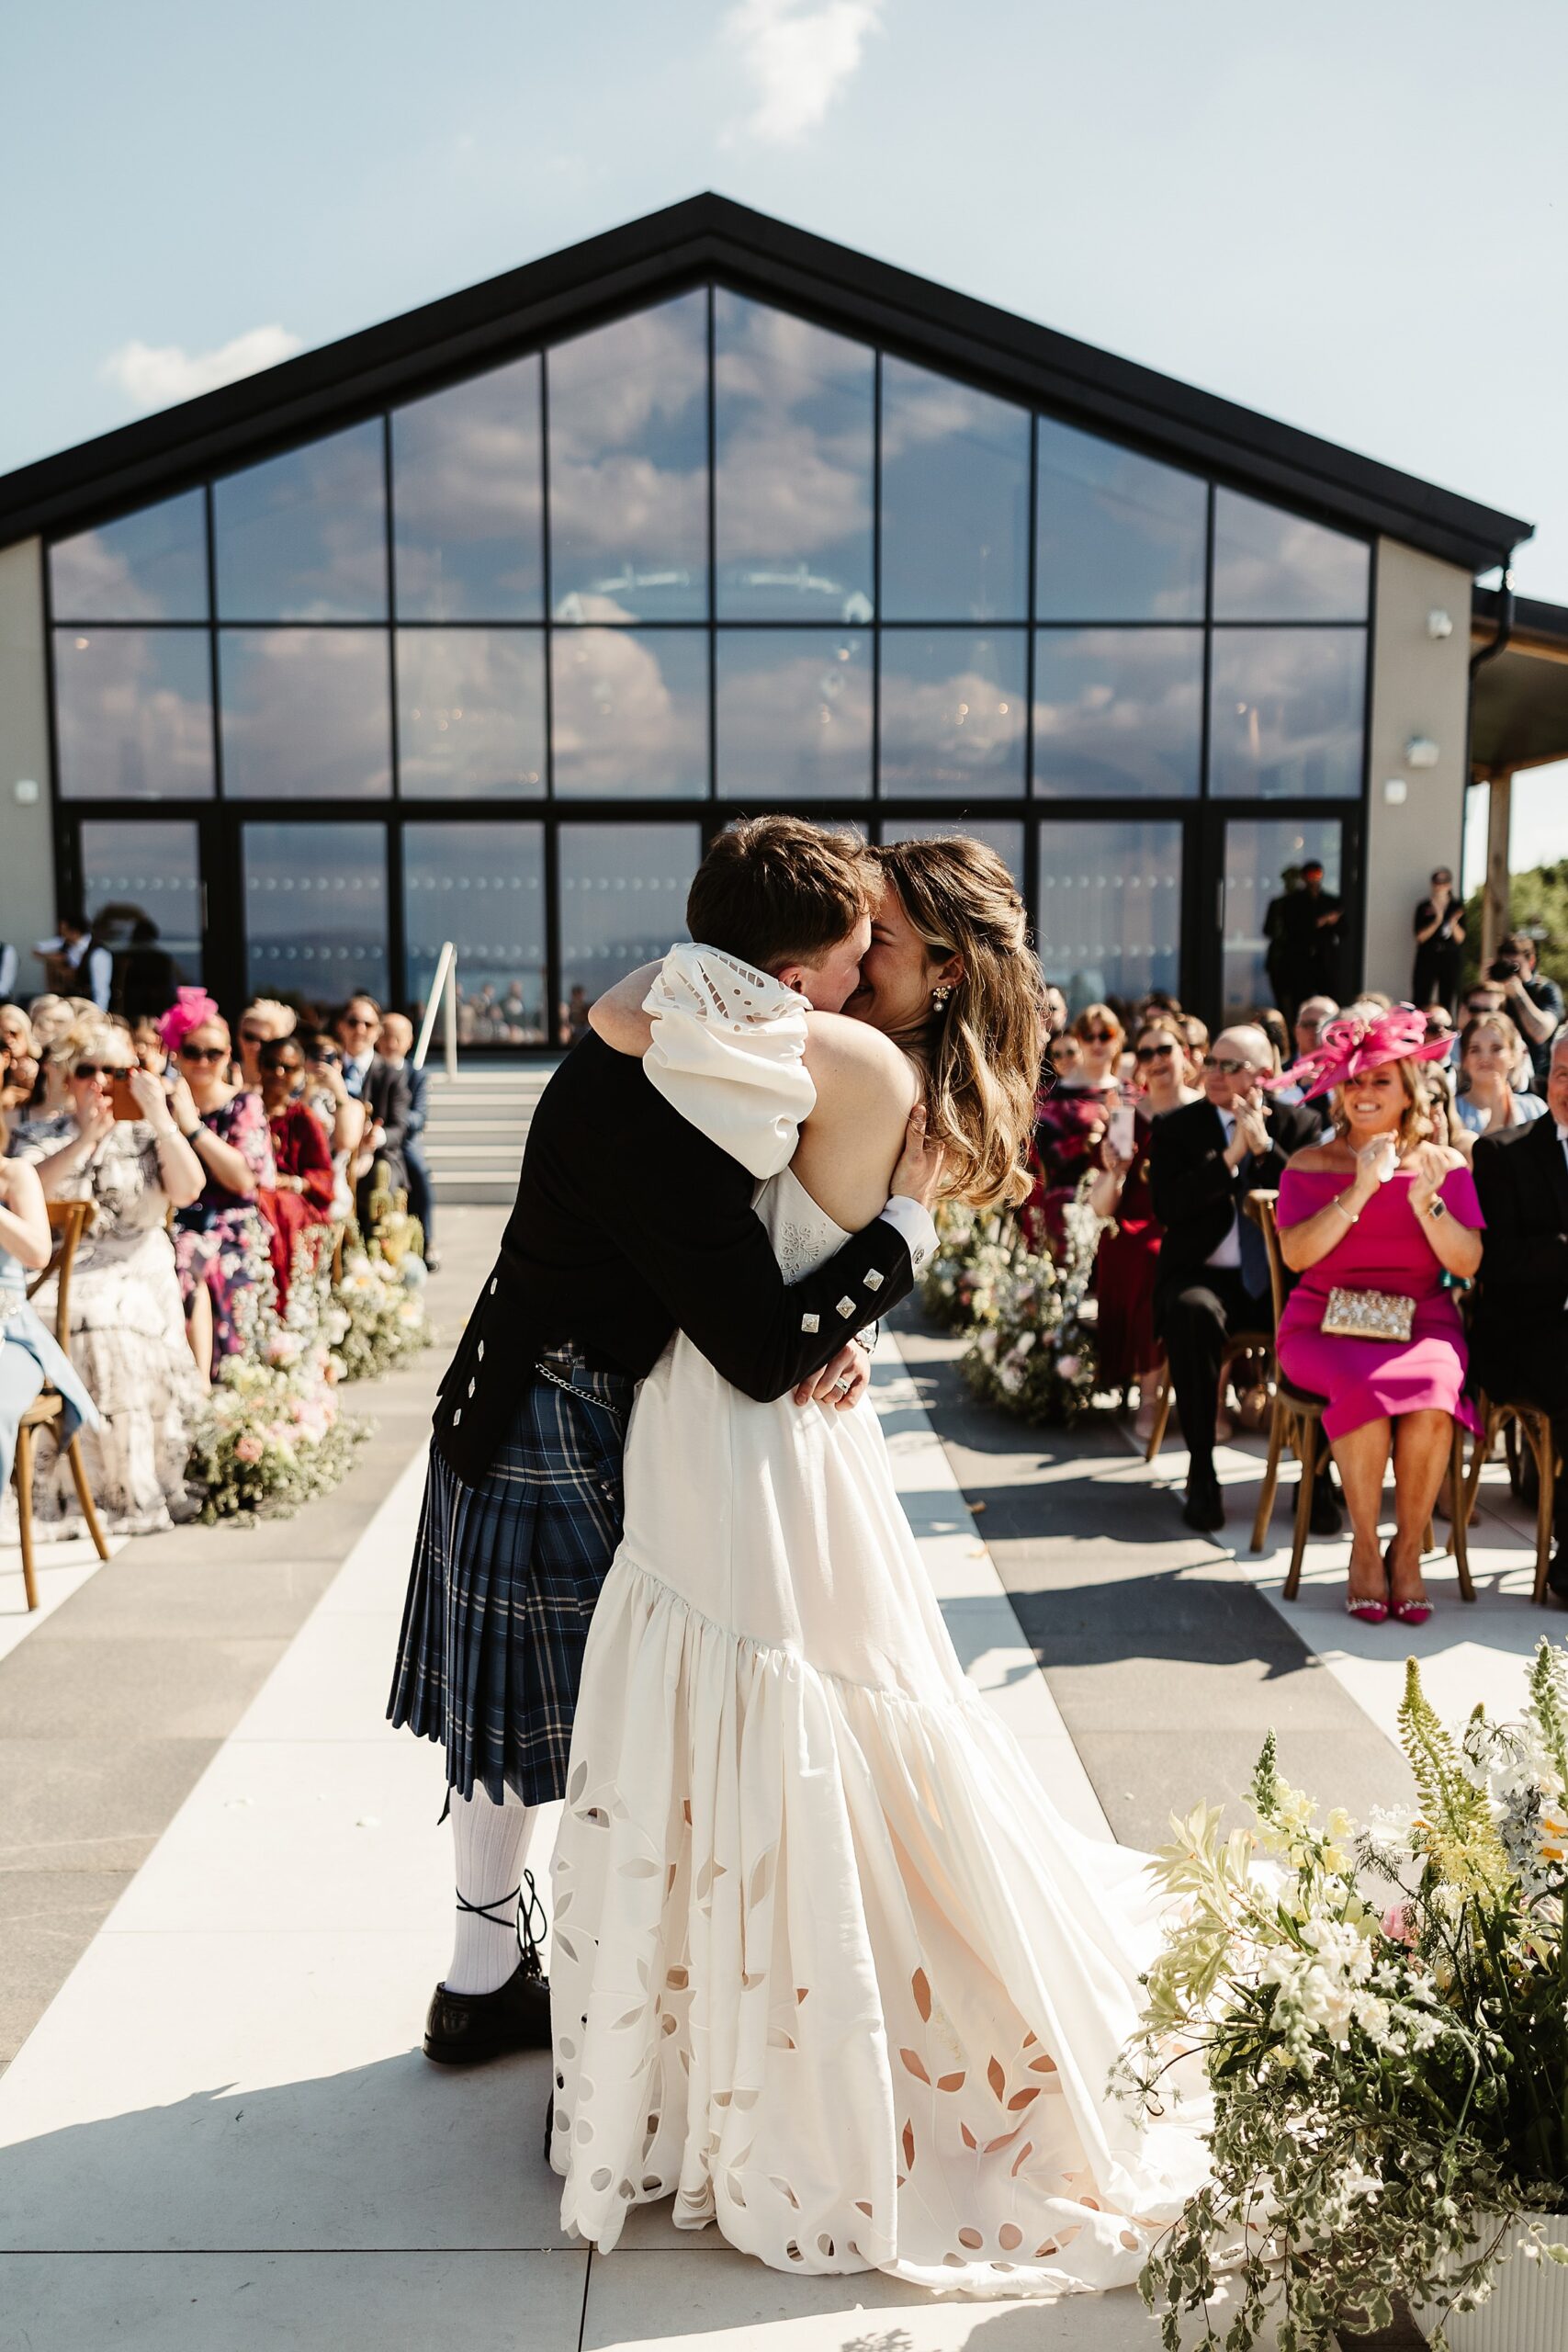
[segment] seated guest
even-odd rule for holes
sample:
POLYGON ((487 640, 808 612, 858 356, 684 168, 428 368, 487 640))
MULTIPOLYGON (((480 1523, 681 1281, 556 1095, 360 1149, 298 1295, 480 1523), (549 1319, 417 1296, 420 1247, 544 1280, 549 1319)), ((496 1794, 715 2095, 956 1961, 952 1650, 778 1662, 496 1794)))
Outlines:
MULTIPOLYGON (((1568 1460, 1568 1026, 1552 1040, 1547 1080, 1549 1117, 1507 1130, 1491 1128, 1475 1142, 1472 1161, 1475 1186, 1486 1221, 1486 1244, 1472 1333, 1472 1365, 1479 1384, 1493 1401, 1533 1404, 1550 1416, 1559 1457, 1568 1460)), ((1568 1478, 1566 1474, 1556 1484, 1554 1549, 1548 1578, 1551 1592, 1568 1601, 1568 1478)))
POLYGON ((392 1069, 377 1051, 383 1014, 375 999, 361 991, 347 1001, 335 1025, 344 1054, 343 1073, 348 1094, 364 1104, 367 1124, 353 1164, 355 1212, 363 1230, 368 1231, 368 1204, 378 1160, 386 1162, 388 1181, 394 1191, 407 1185, 402 1154, 410 1101, 407 1071, 392 1069))
POLYGON ((440 1270, 434 1249, 433 1193, 423 1142, 427 1113, 427 1072, 413 1067, 412 1060, 415 1032, 410 1017, 399 1012, 387 1013, 379 1043, 383 1057, 390 1069, 405 1073, 410 1093, 410 1108, 405 1132, 403 1157, 407 1179, 409 1210, 421 1225, 424 1240, 423 1258, 431 1272, 440 1270))
POLYGON ((1059 1083, 1079 1070, 1082 1065, 1082 1047, 1070 1028, 1050 1038, 1047 1053, 1047 1063, 1055 1083, 1059 1083))
POLYGON ((1119 1069, 1125 1040, 1121 1023, 1108 1005, 1097 1002, 1086 1008, 1072 1025, 1080 1057, 1064 1073, 1059 1069, 1055 1087, 1037 1102, 1033 1148, 1037 1174, 1035 1193, 1022 1213, 1026 1227, 1042 1236, 1053 1250, 1059 1248, 1064 1235, 1063 1213, 1082 1177, 1095 1166, 1110 1113, 1119 1095, 1119 1069))
POLYGON ((1333 1094, 1334 1139, 1294 1154, 1284 1172, 1278 1209, 1282 1255, 1300 1278, 1285 1307, 1277 1340, 1280 1371, 1292 1384, 1329 1399, 1323 1418, 1354 1530, 1347 1607, 1359 1619, 1420 1623, 1430 1614, 1420 1567, 1423 1538, 1449 1463, 1455 1419, 1474 1428, 1474 1410, 1462 1394, 1468 1356, 1457 1304, 1442 1277, 1469 1278, 1481 1262, 1483 1216, 1471 1174, 1458 1152, 1434 1139, 1434 1117, 1418 1065, 1445 1052, 1443 1040, 1427 1040, 1421 1012, 1407 1004, 1366 1021, 1343 1016, 1325 1027, 1316 1054, 1294 1069, 1310 1099, 1333 1094), (1392 1442, 1395 1483, 1395 1534, 1385 1555, 1378 1540, 1378 1521, 1392 1442))
MULTIPOLYGON (((161 1080, 136 1067, 126 1034, 95 1016, 95 1024, 67 1035, 53 1050, 64 1062, 67 1110, 53 1118, 37 1118, 17 1129, 11 1148, 33 1165, 48 1200, 90 1200, 95 1215, 77 1249, 70 1285, 70 1345, 73 1364, 100 1408, 101 1423, 83 1435, 84 1464, 100 1519, 108 1532, 128 1535, 166 1528, 185 1505, 186 1464, 204 1388, 188 1351, 167 1214, 196 1200, 203 1173, 185 1132, 197 1126, 196 1108, 182 1080, 167 1093, 161 1080), (139 1116, 116 1119, 112 1098, 113 1080, 125 1074, 139 1116)), ((40 1528, 63 1536, 81 1531, 80 1508, 68 1462, 62 1452, 41 1461, 35 1479, 35 1510, 40 1528)), ((53 1316, 52 1286, 39 1303, 53 1316)))
POLYGON ((1069 1015, 1066 1001, 1060 988, 1047 983, 1042 994, 1041 1017, 1047 1040, 1061 1035, 1069 1027, 1069 1015))
POLYGON ((28 1012, 17 1003, 0 1003, 0 1052, 6 1057, 4 1079, 0 1085, 0 1120, 28 1116, 39 1077, 39 1050, 28 1012))
POLYGON ((256 1197, 268 1228, 270 1254, 279 1316, 287 1311, 290 1281, 300 1239, 310 1227, 326 1223, 332 1216, 334 1189, 333 1157, 326 1132, 301 1093, 305 1072, 304 1052, 296 1037, 288 1035, 262 1044, 258 1055, 261 1098, 267 1115, 276 1175, 272 1184, 262 1187, 256 1197))
POLYGON ((265 1110, 255 1091, 231 1086, 226 1076, 233 1054, 230 1031, 214 1001, 200 989, 181 988, 176 1004, 164 1019, 162 1032, 189 1088, 197 1121, 188 1136, 205 1177, 199 1196, 178 1213, 175 1250, 192 1355, 208 1378, 215 1374, 225 1359, 244 1351, 270 1283, 269 1246, 256 1195, 275 1176, 265 1110))
POLYGON ((1186 1046, 1177 1021, 1169 1016, 1151 1015, 1137 1033, 1134 1052, 1134 1080, 1143 1095, 1134 1104, 1133 1149, 1125 1157, 1115 1152, 1110 1133, 1100 1147, 1101 1167, 1089 1195, 1097 1215, 1115 1221, 1100 1237, 1096 1266, 1099 1358, 1101 1385, 1123 1390, 1135 1381, 1141 1390, 1136 1432, 1146 1438, 1152 1427, 1159 1352, 1154 1332, 1153 1306, 1161 1236, 1149 1192, 1149 1145, 1154 1121, 1199 1098, 1187 1081, 1186 1046))
POLYGON ((1323 1024, 1336 1016, 1339 1009, 1332 996, 1319 993, 1306 998, 1298 1009, 1292 1027, 1297 1057, 1303 1057, 1314 1051, 1323 1024))
POLYGON ((1544 1115, 1548 1105, 1534 1092, 1515 1091, 1531 1071, 1524 1040, 1506 1013, 1475 1015, 1467 1021, 1460 1037, 1458 1086, 1455 1106, 1460 1122, 1472 1136, 1531 1123, 1544 1115))
POLYGON ((261 997, 250 1001, 241 1014, 237 1038, 243 1087, 261 1091, 259 1059, 261 1048, 270 1041, 295 1035, 298 1018, 294 1009, 276 1000, 261 997))
MULTIPOLYGON (((1273 1053, 1261 1029, 1246 1024, 1223 1031, 1203 1060, 1203 1098, 1158 1117, 1150 1132, 1150 1201, 1164 1231, 1155 1293, 1155 1327, 1167 1349, 1170 1380, 1190 1459, 1183 1517, 1190 1527, 1211 1532, 1224 1524, 1224 1504, 1213 1462, 1221 1362, 1226 1339, 1234 1330, 1270 1329, 1272 1315, 1266 1243, 1241 1206, 1248 1191, 1277 1189, 1288 1156, 1314 1140, 1317 1121, 1303 1108, 1269 1103, 1261 1083, 1273 1073, 1273 1053)), ((1339 1518, 1332 1494, 1324 1487, 1314 1501, 1314 1530, 1336 1532, 1339 1518)))
MULTIPOLYGON (((46 1205, 36 1170, 21 1159, 0 1158, 0 1501, 4 1500, 11 1478, 22 1415, 48 1383, 63 1399, 62 1417, 53 1424, 62 1449, 81 1428, 95 1428, 97 1417, 91 1395, 27 1296, 27 1277, 48 1265, 52 1245, 46 1205)), ((7 1074, 8 1057, 0 1047, 0 1080, 7 1074)))

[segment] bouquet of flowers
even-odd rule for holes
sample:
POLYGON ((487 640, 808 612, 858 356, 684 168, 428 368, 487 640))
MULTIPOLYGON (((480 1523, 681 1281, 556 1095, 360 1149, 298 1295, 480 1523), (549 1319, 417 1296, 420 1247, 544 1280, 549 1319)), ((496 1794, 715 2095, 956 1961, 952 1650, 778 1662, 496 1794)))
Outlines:
POLYGON ((323 1317, 326 1337, 343 1381, 381 1377, 399 1359, 428 1345, 433 1338, 423 1294, 423 1261, 416 1256, 405 1256, 397 1266, 373 1250, 351 1246, 344 1254, 341 1277, 332 1287, 323 1317), (420 1280, 412 1279, 417 1267, 420 1280))
POLYGON ((998 1287, 1008 1271, 1019 1243, 1017 1222, 1006 1212, 981 1212, 955 1203, 942 1203, 935 1213, 939 1246, 921 1276, 921 1302, 934 1319, 953 1329, 985 1323, 992 1313, 998 1287))
POLYGON ((1483 2301, 1501 2253, 1568 2264, 1568 2248, 1545 2243, 1530 2216, 1568 2210, 1568 1949, 1563 1931, 1568 1847, 1568 1665, 1544 1639, 1529 1669, 1528 1701, 1517 1723, 1491 1724, 1479 1709, 1457 1738, 1440 1724, 1411 1662, 1399 1721, 1419 1801, 1416 1811, 1377 1815, 1363 1831, 1339 1812, 1320 1822, 1313 1802, 1280 1779, 1270 1736, 1251 1787, 1255 1826, 1220 1838, 1218 1811, 1198 1808, 1153 1866, 1174 1902, 1163 1954, 1149 1973, 1143 2030, 1127 2055, 1124 2088, 1154 2098, 1174 2052, 1202 2052, 1213 2097, 1213 2179, 1159 2243, 1141 2281, 1147 2302, 1163 2300, 1165 2345, 1181 2343, 1181 2315, 1208 2302, 1218 2262, 1239 2258, 1241 2294, 1226 2352, 1247 2352, 1277 2299, 1280 2352, 1330 2352, 1337 2328, 1387 2328, 1395 2293, 1424 2308, 1435 2346, 1448 2344, 1442 2320, 1483 2301))
POLYGON ((364 1430, 340 1419, 324 1344, 309 1347, 281 1329, 269 1341, 261 1360, 239 1355, 227 1360, 212 1389, 196 1432, 187 1476, 201 1499, 200 1521, 210 1526, 222 1519, 248 1524, 259 1516, 285 1516, 340 1482, 364 1430))
POLYGON ((987 1314, 963 1362, 965 1374, 978 1394, 1021 1418, 1037 1423, 1069 1423, 1092 1403, 1098 1367, 1095 1334, 1083 1310, 1102 1224, 1088 1202, 1088 1179, 1065 1211, 1066 1249, 1060 1264, 1045 1252, 1032 1251, 1018 1244, 1003 1272, 992 1280, 987 1314))

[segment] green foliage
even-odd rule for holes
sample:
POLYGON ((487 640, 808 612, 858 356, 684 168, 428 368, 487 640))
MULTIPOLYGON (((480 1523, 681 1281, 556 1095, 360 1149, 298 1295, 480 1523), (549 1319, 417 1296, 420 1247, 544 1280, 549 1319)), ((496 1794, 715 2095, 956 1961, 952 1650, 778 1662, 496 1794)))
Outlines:
MULTIPOLYGON (((1511 876, 1509 930, 1542 931, 1538 951, 1540 969, 1568 993, 1568 858, 1511 876)), ((1466 941, 1464 979, 1467 988, 1479 977, 1483 893, 1477 890, 1465 904, 1466 941)))

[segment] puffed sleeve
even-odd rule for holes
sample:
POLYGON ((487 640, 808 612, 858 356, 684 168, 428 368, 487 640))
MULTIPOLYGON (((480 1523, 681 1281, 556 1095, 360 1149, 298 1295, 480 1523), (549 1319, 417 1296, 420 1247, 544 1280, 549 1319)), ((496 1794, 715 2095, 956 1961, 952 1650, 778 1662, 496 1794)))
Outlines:
POLYGON ((815 1104, 815 1088, 803 1060, 809 1005, 771 976, 752 971, 727 955, 702 945, 678 944, 671 950, 643 1004, 652 1019, 652 1041, 643 1062, 647 1078, 677 1113, 759 1179, 773 1176, 794 1157, 800 1125, 815 1104))
POLYGON ((1448 1211, 1460 1223, 1473 1229, 1483 1230, 1486 1223, 1476 1190, 1473 1176, 1469 1167, 1461 1165, 1449 1170, 1439 1189, 1439 1194, 1448 1211))

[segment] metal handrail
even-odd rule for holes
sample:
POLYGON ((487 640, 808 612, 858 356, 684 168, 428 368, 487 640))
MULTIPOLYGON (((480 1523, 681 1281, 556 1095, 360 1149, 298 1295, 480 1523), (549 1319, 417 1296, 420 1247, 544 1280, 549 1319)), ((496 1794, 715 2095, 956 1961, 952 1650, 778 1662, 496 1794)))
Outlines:
POLYGON ((440 950, 412 1061, 415 1069, 423 1069, 438 1009, 444 1007, 444 1056, 446 1077, 455 1080, 457 1074, 457 1012, 456 953, 454 942, 446 941, 440 950))

